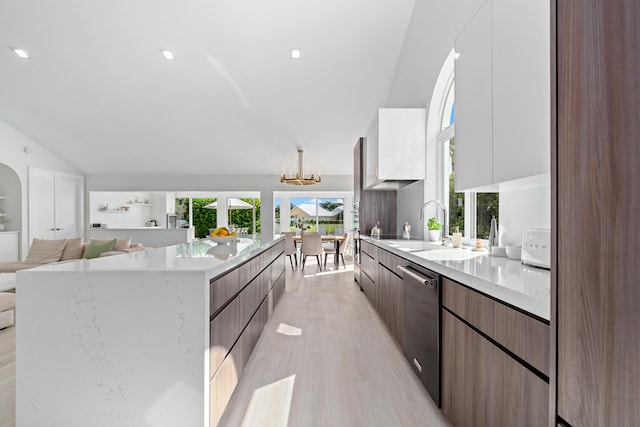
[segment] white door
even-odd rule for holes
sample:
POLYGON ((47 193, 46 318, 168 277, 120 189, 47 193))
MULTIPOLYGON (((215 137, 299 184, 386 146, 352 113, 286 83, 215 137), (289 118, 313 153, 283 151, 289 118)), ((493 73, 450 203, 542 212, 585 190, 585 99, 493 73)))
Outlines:
POLYGON ((49 171, 39 169, 31 168, 29 179, 29 247, 33 238, 44 239, 55 239, 55 213, 54 209, 55 203, 55 179, 53 174, 49 171))
POLYGON ((82 237, 82 202, 83 180, 81 176, 70 175, 37 168, 30 168, 29 181, 29 239, 37 238, 42 239, 56 239, 82 237))
POLYGON ((81 189, 80 182, 77 176, 63 175, 57 175, 55 178, 55 198, 54 202, 55 234, 55 239, 82 237, 81 220, 81 189))

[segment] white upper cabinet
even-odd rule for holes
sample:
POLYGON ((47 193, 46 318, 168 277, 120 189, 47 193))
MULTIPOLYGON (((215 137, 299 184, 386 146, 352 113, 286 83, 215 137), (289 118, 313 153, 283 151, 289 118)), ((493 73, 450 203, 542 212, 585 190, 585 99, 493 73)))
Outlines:
POLYGON ((369 189, 390 189, 397 188, 406 183, 425 179, 425 150, 426 108, 384 108, 379 110, 377 116, 369 130, 365 143, 364 188, 369 189))
POLYGON ((456 87, 455 102, 455 190, 492 184, 493 180, 492 166, 493 162, 492 104, 491 15, 491 6, 489 2, 483 4, 474 17, 467 25, 456 41, 455 83, 456 87))
POLYGON ((460 55, 456 61, 456 191, 479 188, 490 189, 492 185, 548 173, 550 169, 550 11, 548 2, 533 0, 487 0, 456 38, 456 53, 460 55))
POLYGON ((494 163, 493 182, 499 183, 525 177, 546 173, 550 171, 550 30, 550 5, 549 1, 529 0, 493 0, 493 140, 494 163))

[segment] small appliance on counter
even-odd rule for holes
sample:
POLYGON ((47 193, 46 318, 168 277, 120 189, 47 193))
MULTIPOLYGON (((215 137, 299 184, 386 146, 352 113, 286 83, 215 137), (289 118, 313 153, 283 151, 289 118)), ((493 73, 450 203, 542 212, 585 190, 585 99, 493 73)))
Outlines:
POLYGON ((521 258, 522 264, 524 264, 547 269, 551 268, 550 260, 551 240, 551 229, 535 229, 525 231, 522 240, 522 245, 521 258))
POLYGON ((372 228, 371 233, 371 237, 373 238, 377 238, 379 239, 381 237, 382 231, 380 227, 380 220, 376 221, 376 225, 372 228))
POLYGON ((411 225, 407 222, 406 221, 403 227, 403 231, 402 238, 404 239, 408 239, 412 238, 410 236, 411 225))

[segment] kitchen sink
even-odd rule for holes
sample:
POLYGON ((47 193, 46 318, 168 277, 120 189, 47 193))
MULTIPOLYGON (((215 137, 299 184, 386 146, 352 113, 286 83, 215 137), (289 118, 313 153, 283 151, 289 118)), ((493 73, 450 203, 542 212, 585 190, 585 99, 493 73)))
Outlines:
POLYGON ((395 248, 395 249, 407 252, 424 251, 428 251, 448 248, 452 248, 436 243, 429 242, 417 240, 388 240, 383 242, 391 247, 395 248))
POLYGON ((438 261, 459 261, 472 259, 489 253, 485 250, 481 251, 475 251, 470 248, 462 248, 444 247, 440 246, 439 248, 430 250, 415 251, 411 254, 427 260, 438 261))

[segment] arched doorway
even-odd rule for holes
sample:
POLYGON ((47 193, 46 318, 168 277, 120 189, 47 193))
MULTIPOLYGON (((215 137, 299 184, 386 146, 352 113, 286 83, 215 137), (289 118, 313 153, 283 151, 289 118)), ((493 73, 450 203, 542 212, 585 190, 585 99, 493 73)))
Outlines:
POLYGON ((22 195, 20 179, 15 171, 7 165, 0 163, 0 225, 0 257, 0 261, 18 261, 20 258, 20 234, 22 230, 22 195))

